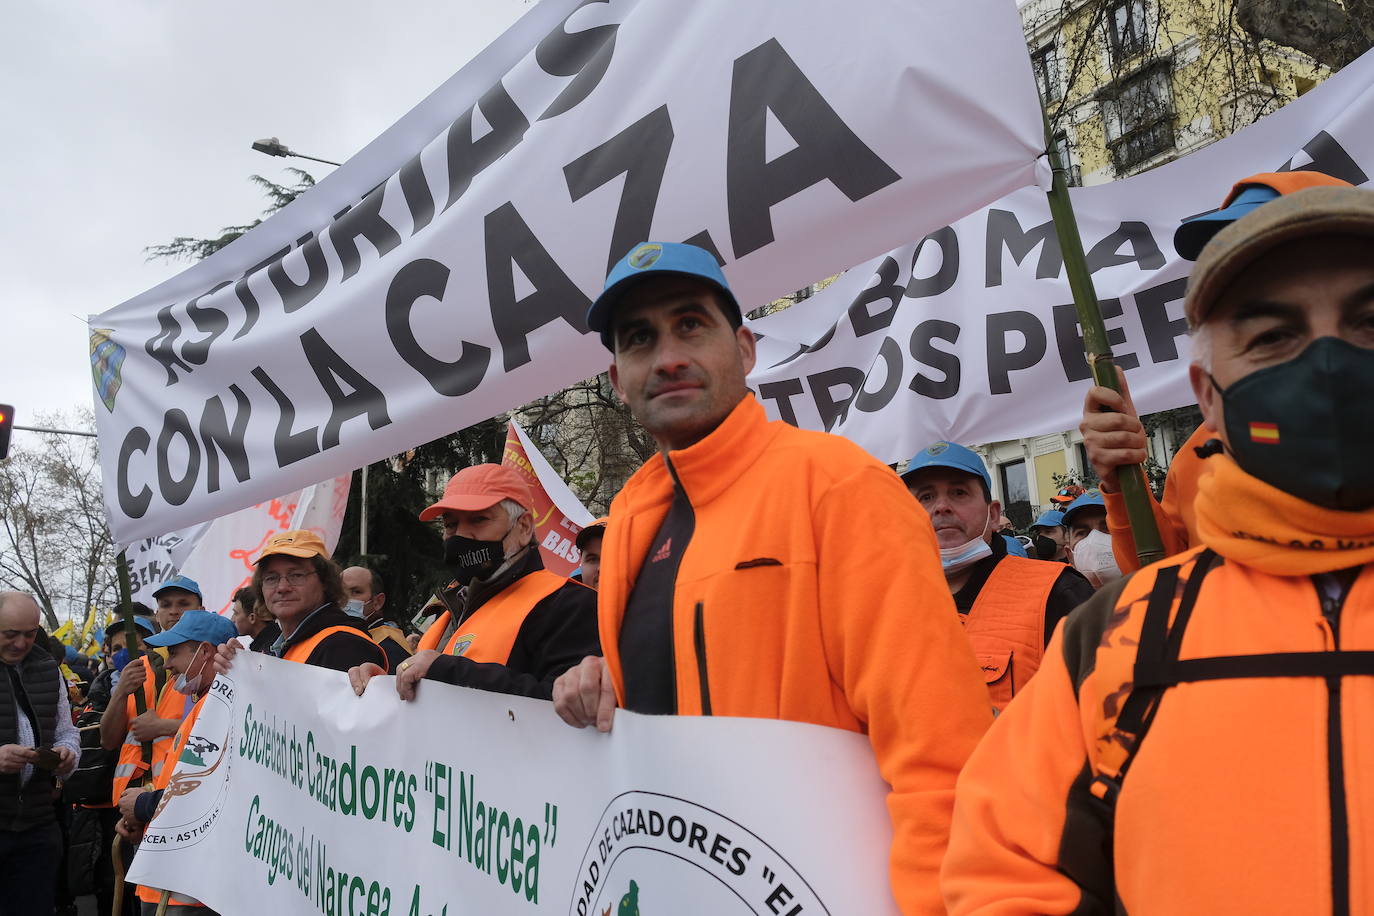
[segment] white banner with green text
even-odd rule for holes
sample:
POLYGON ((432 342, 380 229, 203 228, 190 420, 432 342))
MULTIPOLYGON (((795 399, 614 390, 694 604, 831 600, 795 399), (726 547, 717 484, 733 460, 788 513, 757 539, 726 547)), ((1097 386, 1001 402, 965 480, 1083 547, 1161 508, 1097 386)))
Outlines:
POLYGON ((130 869, 130 880, 190 894, 220 913, 451 916, 462 913, 680 916, 896 914, 886 872, 891 829, 884 802, 887 790, 863 735, 772 720, 640 716, 619 711, 610 735, 566 727, 545 702, 425 682, 415 703, 401 704, 390 677, 375 678, 360 699, 340 673, 241 653, 229 677, 220 677, 205 701, 166 795, 130 869))

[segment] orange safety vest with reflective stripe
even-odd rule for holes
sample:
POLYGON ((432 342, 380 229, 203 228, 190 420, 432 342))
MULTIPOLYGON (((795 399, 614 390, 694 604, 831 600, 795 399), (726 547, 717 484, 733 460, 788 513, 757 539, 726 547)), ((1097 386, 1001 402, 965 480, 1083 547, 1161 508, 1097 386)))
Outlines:
MULTIPOLYGON (((504 664, 508 663, 515 640, 525 619, 534 606, 563 587, 569 579, 546 570, 536 570, 526 575, 494 596, 463 621, 443 647, 443 654, 459 656, 478 662, 504 664)), ((438 649, 452 616, 446 611, 440 615, 425 633, 418 646, 419 650, 438 649)))
MULTIPOLYGON (((151 786, 155 790, 165 790, 170 783, 170 779, 176 763, 185 748, 208 693, 198 700, 183 721, 174 737, 167 739, 170 743, 167 759, 170 763, 161 769, 151 786)), ((161 890, 138 884, 136 894, 141 901, 156 905, 160 901, 161 890)), ((169 906, 205 906, 195 898, 172 891, 169 898, 169 906)))
MULTIPOLYGON (((169 736, 160 737, 151 742, 151 768, 143 759, 143 747, 130 730, 126 732, 125 740, 120 749, 113 780, 112 804, 117 805, 123 792, 137 781, 156 779, 169 755, 173 739, 169 736)), ((160 718, 179 720, 183 718, 186 696, 175 689, 173 679, 168 677, 159 697, 155 696, 157 678, 147 656, 143 655, 138 661, 146 667, 143 688, 146 708, 160 718)), ((131 695, 126 698, 127 715, 130 722, 137 716, 136 698, 131 695)))
MULTIPOLYGON (((327 638, 338 633, 344 633, 360 637, 375 642, 370 636, 354 627, 346 626, 333 626, 324 629, 312 636, 287 648, 282 657, 285 660, 305 664, 316 648, 327 638)), ((383 668, 388 666, 383 652, 383 668)))
POLYGON ((986 683, 993 706, 1000 712, 1026 684, 1039 668, 1044 652, 1045 609, 1051 590, 1066 567, 1060 563, 1007 556, 996 565, 980 591, 969 613, 961 617, 986 683))

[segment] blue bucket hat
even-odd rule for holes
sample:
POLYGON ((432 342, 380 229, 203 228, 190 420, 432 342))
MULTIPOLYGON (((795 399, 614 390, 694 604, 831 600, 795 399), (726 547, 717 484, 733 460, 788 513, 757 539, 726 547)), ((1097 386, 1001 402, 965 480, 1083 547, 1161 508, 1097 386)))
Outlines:
POLYGON ((152 594, 154 600, 164 591, 175 588, 191 593, 203 601, 203 595, 197 582, 185 576, 178 575, 161 584, 152 594))
POLYGON ((1032 529, 1042 527, 1055 527, 1063 525, 1065 513, 1059 510, 1047 510, 1038 517, 1031 526, 1032 529))
POLYGON ((910 477, 916 472, 927 468, 938 467, 955 469, 978 477, 983 481, 987 493, 991 494, 991 478, 981 458, 973 451, 965 446, 945 441, 939 441, 920 451, 910 459, 907 467, 901 476, 904 482, 909 482, 910 477))
POLYGON ((1099 488, 1093 488, 1086 491, 1076 499, 1064 510, 1062 524, 1066 527, 1070 526, 1073 515, 1079 510, 1093 506, 1105 507, 1105 502, 1099 488))
POLYGON ((203 642, 219 645, 239 636, 237 627, 227 618, 206 610, 188 610, 171 629, 149 637, 144 641, 147 645, 157 647, 171 647, 187 641, 203 642))
POLYGON ((677 276, 698 279, 715 288, 733 310, 733 319, 742 323, 742 312, 714 255, 705 249, 690 244, 646 241, 635 246, 616 264, 607 277, 602 292, 589 308, 586 317, 588 328, 599 333, 603 344, 609 350, 614 351, 611 329, 614 309, 629 287, 648 276, 677 276))

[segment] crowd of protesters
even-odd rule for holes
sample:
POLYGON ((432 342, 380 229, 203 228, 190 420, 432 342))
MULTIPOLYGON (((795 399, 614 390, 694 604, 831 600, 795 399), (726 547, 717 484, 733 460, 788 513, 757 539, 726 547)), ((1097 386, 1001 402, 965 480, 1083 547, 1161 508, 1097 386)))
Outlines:
MULTIPOLYGON (((496 464, 462 468, 420 518, 441 524, 452 580, 428 605, 424 632, 410 632, 373 569, 336 566, 317 534, 288 530, 265 543, 228 619, 206 611, 197 583, 179 576, 156 591, 157 610, 135 619, 145 653, 132 663, 122 627, 103 635, 102 662, 72 701, 30 595, 0 594, 0 888, 0 913, 46 914, 93 890, 102 912, 153 913, 162 892, 122 887, 122 871, 150 819, 211 681, 246 650, 345 672, 353 692, 392 688, 409 701, 427 680, 545 699, 568 725, 612 731, 615 712, 781 718, 863 733, 890 788, 892 892, 903 913, 1353 913, 1374 911, 1374 797, 1367 782, 1374 741, 1374 256, 1374 193, 1301 170, 1242 180, 1216 210, 1181 225, 1175 247, 1195 263, 1184 308, 1194 341, 1190 376, 1204 420, 1172 465, 1162 500, 1152 503, 1166 558, 1141 569, 1118 470, 1146 459, 1146 435, 1126 389, 1091 388, 1080 428, 1100 488, 1065 487, 1020 538, 1009 527, 980 456, 962 443, 930 442, 895 472, 843 438, 770 422, 744 382, 755 361, 754 338, 713 254, 686 244, 641 243, 613 268, 586 321, 611 353, 610 382, 660 449, 577 540, 583 567, 572 580, 543 569, 535 533, 532 495, 520 475, 496 464)), ((167 913, 210 913, 189 894, 171 887, 167 913)))

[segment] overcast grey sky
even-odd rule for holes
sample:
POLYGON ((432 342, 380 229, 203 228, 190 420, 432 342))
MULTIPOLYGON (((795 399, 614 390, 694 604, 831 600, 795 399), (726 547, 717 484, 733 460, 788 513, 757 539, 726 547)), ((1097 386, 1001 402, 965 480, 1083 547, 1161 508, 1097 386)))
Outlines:
POLYGON ((34 3, 11 8, 0 63, 0 121, 4 126, 0 165, 5 184, 0 269, 0 401, 14 404, 21 425, 40 411, 88 407, 92 404, 85 317, 120 303, 183 269, 184 263, 146 262, 143 248, 183 235, 204 237, 259 216, 265 200, 250 174, 288 182, 287 167, 296 164, 323 178, 330 166, 265 156, 250 149, 252 140, 275 135, 295 151, 343 162, 421 100, 530 8, 526 0, 315 0, 239 0, 233 4, 123 0, 116 3, 34 3))

